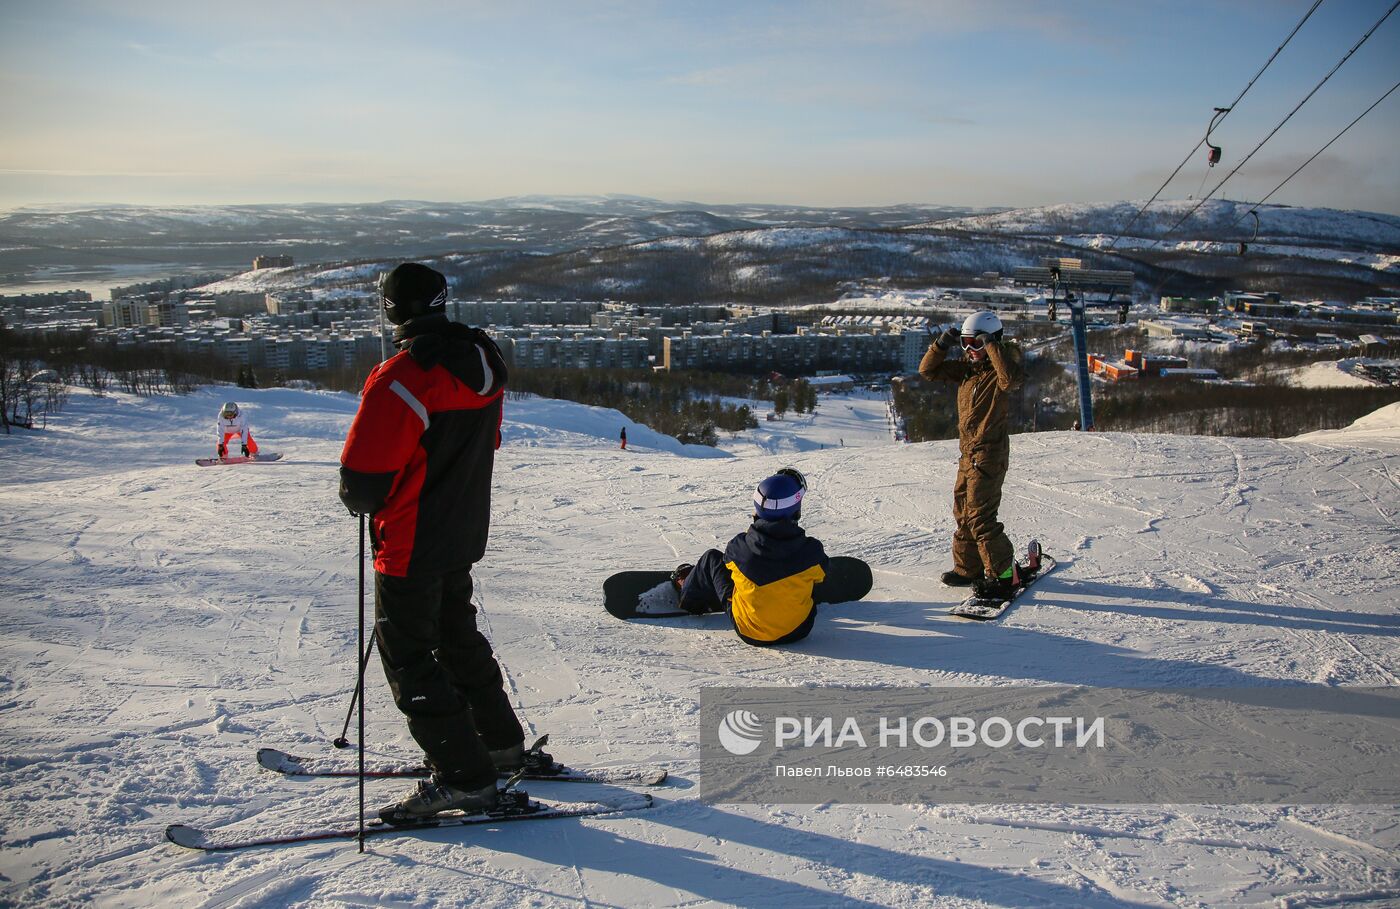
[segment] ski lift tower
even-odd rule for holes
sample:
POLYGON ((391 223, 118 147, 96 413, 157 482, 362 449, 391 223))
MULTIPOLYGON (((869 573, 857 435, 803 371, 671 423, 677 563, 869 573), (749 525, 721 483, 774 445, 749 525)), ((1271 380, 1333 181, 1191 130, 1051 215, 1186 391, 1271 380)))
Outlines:
POLYGON ((1041 267, 1017 267, 1012 274, 1015 285, 1050 289, 1049 316, 1054 319, 1057 302, 1062 301, 1070 310, 1072 335, 1077 366, 1076 371, 1078 383, 1081 431, 1091 431, 1094 426, 1090 380, 1087 359, 1087 333, 1085 311, 1088 306, 1113 306, 1126 307, 1126 302, 1113 303, 1115 293, 1130 295, 1134 281, 1134 272, 1084 269, 1080 259, 1060 258, 1043 259, 1041 267), (1090 303, 1083 298, 1084 293, 1108 293, 1107 300, 1090 303))

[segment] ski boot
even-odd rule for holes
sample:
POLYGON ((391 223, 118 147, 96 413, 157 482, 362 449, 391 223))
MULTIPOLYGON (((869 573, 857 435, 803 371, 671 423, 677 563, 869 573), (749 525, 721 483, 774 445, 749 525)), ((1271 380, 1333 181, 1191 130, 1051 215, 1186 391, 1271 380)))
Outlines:
MULTIPOLYGON (((431 817, 444 811, 457 810, 467 814, 490 813, 502 808, 504 793, 498 790, 495 782, 475 789, 464 789, 444 781, 435 776, 418 783, 414 791, 398 802, 380 809, 379 816, 384 823, 391 824, 411 823, 431 817)), ((511 792, 510 797, 524 794, 511 792)))
POLYGON ((490 751, 491 759, 499 774, 510 775, 522 772, 530 776, 556 774, 562 771, 562 765, 555 762, 551 755, 543 750, 548 741, 548 735, 540 737, 528 750, 524 746, 523 741, 513 746, 490 751))

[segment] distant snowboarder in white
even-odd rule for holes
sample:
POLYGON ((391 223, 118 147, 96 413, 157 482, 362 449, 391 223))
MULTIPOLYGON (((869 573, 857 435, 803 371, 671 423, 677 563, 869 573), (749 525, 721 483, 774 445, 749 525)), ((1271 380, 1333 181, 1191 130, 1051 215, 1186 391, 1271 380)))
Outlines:
POLYGON ((246 457, 255 456, 258 452, 258 446, 251 433, 251 429, 236 402, 230 401, 224 404, 216 424, 216 432, 217 454, 220 459, 226 459, 229 440, 236 436, 240 438, 241 454, 246 457))

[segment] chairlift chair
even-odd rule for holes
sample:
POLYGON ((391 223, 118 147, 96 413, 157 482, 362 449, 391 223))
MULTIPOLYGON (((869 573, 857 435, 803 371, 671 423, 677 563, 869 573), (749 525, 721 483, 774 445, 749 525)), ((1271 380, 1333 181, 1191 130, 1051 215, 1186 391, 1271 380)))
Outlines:
POLYGON ((1232 109, 1216 107, 1215 112, 1206 131, 1205 142, 1209 149, 1207 160, 1209 167, 1213 167, 1221 160, 1222 154, 1221 147, 1212 143, 1210 134, 1223 118, 1232 109))

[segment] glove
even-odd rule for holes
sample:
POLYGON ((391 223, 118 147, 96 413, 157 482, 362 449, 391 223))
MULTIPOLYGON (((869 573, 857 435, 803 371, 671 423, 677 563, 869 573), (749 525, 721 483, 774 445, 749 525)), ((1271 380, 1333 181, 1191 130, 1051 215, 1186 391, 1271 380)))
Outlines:
POLYGON ((226 446, 220 443, 217 447, 217 456, 222 459, 226 457, 226 446))
POLYGON ((943 331, 935 341, 935 345, 940 349, 946 351, 951 349, 959 343, 960 334, 956 329, 948 328, 943 331))
POLYGON ((249 457, 249 449, 246 444, 241 447, 241 452, 244 457, 249 457))

